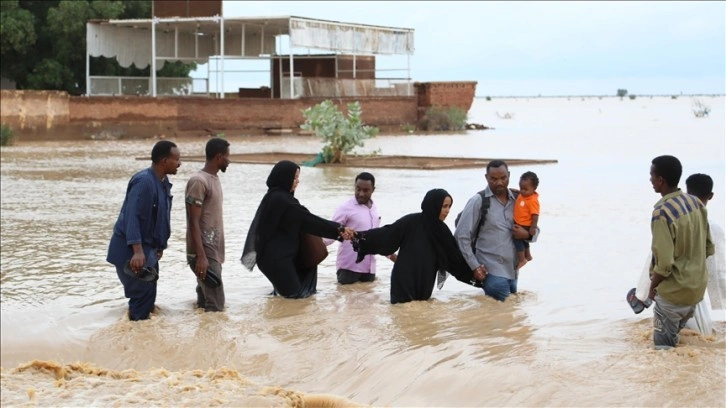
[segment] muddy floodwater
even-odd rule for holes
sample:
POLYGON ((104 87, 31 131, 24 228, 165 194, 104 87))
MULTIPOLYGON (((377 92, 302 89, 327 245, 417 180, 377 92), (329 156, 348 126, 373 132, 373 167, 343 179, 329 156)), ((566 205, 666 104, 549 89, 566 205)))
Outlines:
MULTIPOLYGON (((258 270, 246 271, 238 261, 250 222, 264 191, 271 164, 232 163, 222 175, 227 260, 224 269, 227 303, 225 312, 205 314, 194 308, 196 280, 185 263, 185 227, 184 190, 187 179, 203 164, 184 160, 184 156, 203 156, 204 138, 176 140, 184 161, 173 182, 172 235, 161 263, 156 312, 149 321, 129 322, 125 315, 127 303, 113 267, 105 262, 107 244, 131 175, 150 164, 135 157, 148 157, 155 140, 22 142, 1 149, 1 287, 1 406, 440 406, 691 406, 726 407, 726 328, 724 310, 711 312, 716 332, 709 337, 685 329, 678 348, 657 352, 652 345, 652 309, 636 316, 625 302, 626 291, 636 285, 649 251, 651 206, 659 199, 649 184, 650 161, 659 154, 674 154, 682 160, 685 178, 696 171, 713 176, 715 197, 708 205, 710 218, 724 226, 725 142, 724 97, 700 98, 711 107, 711 117, 697 118, 691 112, 691 97, 673 98, 560 98, 476 99, 468 120, 496 128, 449 135, 376 136, 361 151, 392 155, 491 158, 552 159, 558 163, 511 166, 512 187, 524 171, 535 171, 540 179, 541 237, 532 247, 533 260, 520 270, 519 293, 502 303, 485 297, 481 291, 451 279, 429 301, 390 305, 389 298, 391 261, 380 256, 376 282, 339 286, 335 274, 336 243, 319 269, 318 294, 305 300, 290 300, 270 296, 272 286, 258 270)), ((445 187, 454 197, 449 226, 469 198, 485 186, 484 169, 403 169, 364 167, 303 168, 296 197, 314 213, 330 218, 338 204, 352 196, 354 175, 367 170, 377 177, 374 195, 384 225, 419 209, 425 191, 445 187)), ((262 152, 317 153, 321 145, 315 137, 227 135, 233 154, 262 152)))

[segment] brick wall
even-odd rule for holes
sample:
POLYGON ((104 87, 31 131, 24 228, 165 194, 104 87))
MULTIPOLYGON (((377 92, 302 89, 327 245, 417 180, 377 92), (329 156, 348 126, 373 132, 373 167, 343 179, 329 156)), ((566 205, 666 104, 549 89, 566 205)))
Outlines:
POLYGON ((132 122, 139 122, 151 120, 156 121, 175 121, 178 115, 178 104, 176 98, 154 98, 130 96, 97 96, 91 97, 71 96, 69 106, 69 121, 132 122))
POLYGON ((475 93, 477 82, 473 81, 460 81, 458 82, 437 82, 413 83, 417 91, 419 110, 419 115, 431 106, 438 106, 447 107, 456 106, 468 112, 472 105, 475 93))
MULTIPOLYGON (((178 125, 181 130, 208 129, 221 130, 279 128, 298 129, 304 120, 302 111, 307 108, 323 101, 323 99, 299 99, 295 100, 265 99, 232 99, 228 100, 214 99, 178 99, 178 125)), ((367 124, 377 126, 395 126, 404 123, 415 123, 417 112, 416 98, 410 97, 388 97, 386 98, 370 98, 360 99, 363 112, 362 120, 367 124)), ((344 110, 346 104, 354 101, 354 99, 339 99, 334 102, 344 110)))
MULTIPOLYGON (((124 138, 148 137, 158 134, 173 135, 181 131, 215 132, 222 131, 230 132, 258 133, 267 128, 285 128, 297 130, 303 122, 302 111, 324 100, 311 98, 291 100, 257 98, 243 99, 236 98, 216 99, 197 97, 165 97, 153 98, 132 96, 104 97, 68 96, 65 92, 43 91, 20 91, 2 90, 2 123, 12 126, 20 136, 29 139, 53 139, 103 137, 124 138)), ((346 104, 359 99, 363 112, 362 119, 366 124, 379 127, 383 130, 400 129, 400 125, 417 123, 422 110, 429 106, 459 106, 468 111, 473 100, 476 82, 438 82, 434 83, 417 83, 418 97, 392 97, 342 98, 333 101, 344 110, 346 104)))

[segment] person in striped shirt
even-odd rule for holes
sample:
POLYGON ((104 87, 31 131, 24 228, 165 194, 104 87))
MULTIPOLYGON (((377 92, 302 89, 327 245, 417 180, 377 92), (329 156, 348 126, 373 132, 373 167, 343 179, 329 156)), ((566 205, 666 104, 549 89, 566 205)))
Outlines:
POLYGON ((702 202, 695 197, 681 191, 678 186, 682 172, 681 162, 674 156, 664 155, 653 158, 650 170, 650 181, 655 192, 661 195, 661 199, 655 204, 651 220, 652 244, 651 242, 652 258, 650 272, 651 283, 648 297, 655 302, 654 315, 654 344, 656 349, 669 349, 676 346, 679 340, 679 333, 689 319, 693 316, 696 305, 703 299, 708 279, 706 267, 706 258, 714 253, 714 245, 710 234, 706 209, 702 202))

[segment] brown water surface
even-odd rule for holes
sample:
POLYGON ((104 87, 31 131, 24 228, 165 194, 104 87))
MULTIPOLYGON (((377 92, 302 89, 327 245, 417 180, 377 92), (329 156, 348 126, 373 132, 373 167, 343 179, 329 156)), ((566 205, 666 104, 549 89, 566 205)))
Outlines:
MULTIPOLYGON (((714 312, 716 333, 708 338, 686 330, 678 348, 659 352, 652 348, 651 309, 634 316, 623 297, 636 284, 649 246, 649 213, 658 198, 648 183, 650 160, 658 154, 675 154, 683 160, 684 175, 701 171, 714 176, 716 197, 709 205, 711 218, 724 225, 724 97, 708 99, 714 115, 696 120, 690 112, 690 101, 686 97, 627 100, 563 98, 476 100, 469 120, 497 128, 458 135, 378 136, 363 149, 393 155, 472 157, 552 158, 559 163, 511 168, 513 187, 521 173, 529 169, 539 174, 542 236, 532 249, 534 260, 521 270, 518 294, 502 303, 483 296, 481 291, 451 279, 427 301, 390 306, 388 294, 391 262, 380 257, 377 282, 340 287, 335 280, 335 243, 319 271, 318 295, 300 301, 270 297, 271 285, 259 271, 247 272, 238 261, 250 221, 263 194, 270 165, 233 163, 222 177, 228 258, 223 267, 228 306, 224 313, 204 314, 193 308, 195 280, 185 263, 185 217, 182 197, 186 181, 202 164, 185 162, 173 182, 172 236, 161 264, 157 310, 149 321, 131 323, 125 318, 126 300, 113 268, 105 262, 106 248, 130 175, 149 164, 132 158, 148 155, 155 141, 30 142, 1 148, 1 328, 2 406, 209 406, 348 406, 352 404, 390 406, 726 406, 726 343, 723 311, 714 312), (497 119, 496 112, 516 112, 516 120, 497 119)), ((312 211, 327 218, 352 192, 354 175, 366 169, 376 175, 375 199, 385 224, 420 208, 421 199, 429 188, 444 187, 455 197, 449 224, 469 198, 485 185, 483 169, 421 170, 304 167, 296 196, 312 211)), ((316 153, 320 146, 316 138, 229 136, 232 153, 275 151, 316 153)), ((183 156, 203 154, 204 139, 176 140, 183 156)))

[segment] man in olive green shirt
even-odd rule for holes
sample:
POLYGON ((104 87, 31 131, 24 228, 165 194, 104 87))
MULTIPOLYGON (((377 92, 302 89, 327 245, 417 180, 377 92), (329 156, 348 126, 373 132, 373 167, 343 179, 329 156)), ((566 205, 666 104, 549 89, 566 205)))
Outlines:
POLYGON ((707 284, 706 257, 714 254, 714 247, 710 234, 705 206, 696 198, 683 192, 677 187, 682 173, 681 163, 675 156, 660 156, 653 159, 650 171, 650 181, 655 192, 663 196, 655 205, 651 220, 652 242, 651 284, 648 298, 655 301, 654 316, 654 343, 656 349, 668 349, 676 346, 679 339, 679 332, 693 315, 696 304, 703 299, 707 284))

